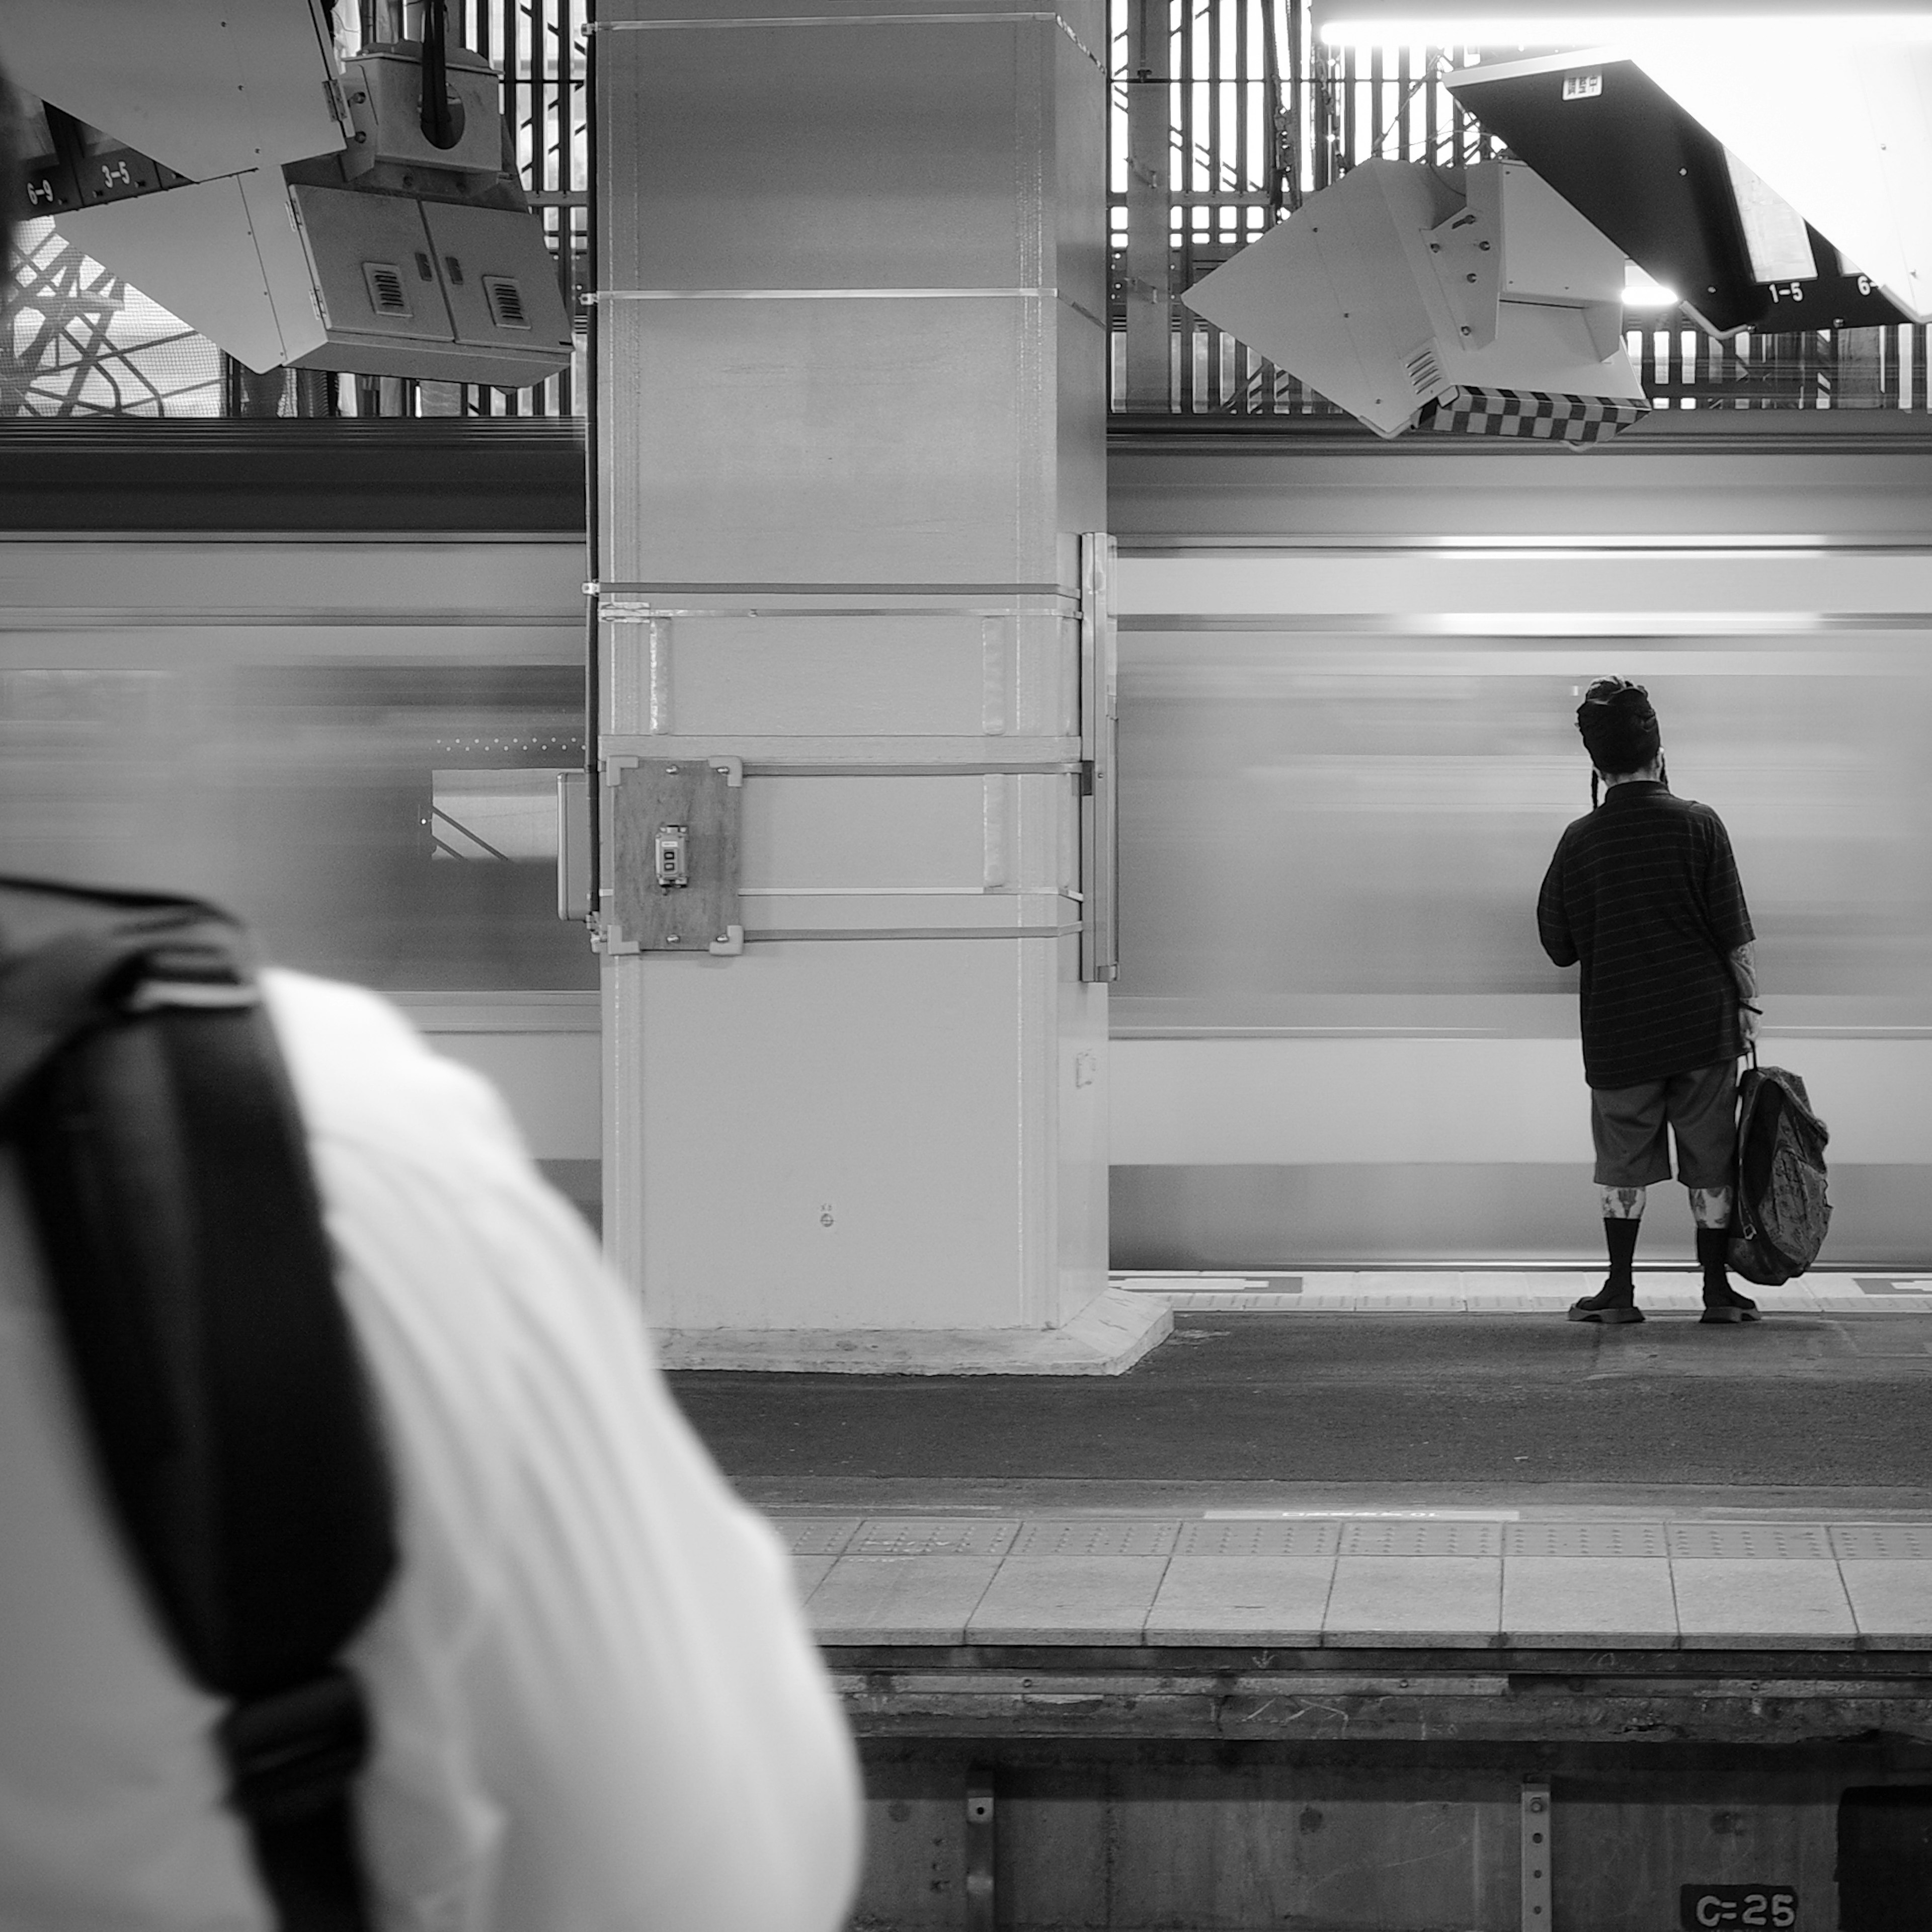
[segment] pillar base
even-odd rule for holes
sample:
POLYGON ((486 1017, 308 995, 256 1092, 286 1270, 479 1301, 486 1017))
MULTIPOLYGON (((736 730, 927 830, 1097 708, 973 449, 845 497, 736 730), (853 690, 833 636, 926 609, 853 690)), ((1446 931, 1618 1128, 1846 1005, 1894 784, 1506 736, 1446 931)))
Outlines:
POLYGON ((1172 1312, 1164 1299, 1111 1288, 1094 1298, 1068 1324, 1058 1329, 788 1330, 688 1329, 659 1331, 658 1339, 663 1366, 671 1370, 715 1370, 886 1375, 1018 1375, 1100 1376, 1121 1374, 1167 1337, 1172 1330, 1172 1312))

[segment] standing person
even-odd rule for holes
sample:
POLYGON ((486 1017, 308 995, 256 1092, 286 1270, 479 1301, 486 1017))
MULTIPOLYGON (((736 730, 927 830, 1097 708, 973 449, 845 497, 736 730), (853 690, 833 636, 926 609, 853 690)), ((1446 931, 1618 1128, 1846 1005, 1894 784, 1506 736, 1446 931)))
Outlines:
POLYGON ((1602 1289, 1569 1310, 1570 1320, 1613 1324, 1639 1322, 1632 1264, 1648 1186, 1672 1175, 1666 1124, 1675 1136, 1678 1177, 1690 1192, 1706 1323, 1757 1321, 1756 1305, 1730 1287, 1725 1262, 1736 1146, 1736 1059, 1758 1030, 1753 931, 1725 826, 1712 807, 1676 796, 1669 790, 1657 716, 1643 686, 1610 677, 1591 684, 1576 718, 1593 767, 1592 813, 1567 826, 1542 884, 1537 914, 1544 950, 1558 967, 1580 962, 1581 1036, 1610 1271, 1602 1289))

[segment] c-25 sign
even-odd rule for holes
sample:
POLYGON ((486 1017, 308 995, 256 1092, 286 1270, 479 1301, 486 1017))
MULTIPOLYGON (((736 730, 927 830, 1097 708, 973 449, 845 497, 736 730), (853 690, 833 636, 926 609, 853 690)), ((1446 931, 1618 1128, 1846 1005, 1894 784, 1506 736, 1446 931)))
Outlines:
POLYGON ((1680 1892, 1680 1924, 1684 1932, 1744 1932, 1744 1928, 1762 1928, 1764 1932, 1788 1932, 1797 1924, 1797 1893, 1790 1887, 1760 1884, 1720 1885, 1685 1884, 1680 1892))

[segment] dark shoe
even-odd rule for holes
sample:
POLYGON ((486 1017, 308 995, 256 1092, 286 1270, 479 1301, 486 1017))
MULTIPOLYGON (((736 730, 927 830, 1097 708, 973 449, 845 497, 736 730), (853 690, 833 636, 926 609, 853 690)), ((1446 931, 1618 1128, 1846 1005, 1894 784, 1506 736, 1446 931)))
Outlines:
POLYGON ((1762 1318, 1755 1303, 1726 1286, 1718 1290, 1706 1286, 1704 1293, 1704 1311, 1700 1318, 1701 1323, 1715 1325, 1757 1322, 1762 1318))
POLYGON ((1646 1318, 1634 1304, 1634 1287, 1618 1287, 1608 1281, 1595 1296, 1580 1300, 1568 1310, 1566 1318, 1570 1321, 1616 1325, 1642 1322, 1646 1318))

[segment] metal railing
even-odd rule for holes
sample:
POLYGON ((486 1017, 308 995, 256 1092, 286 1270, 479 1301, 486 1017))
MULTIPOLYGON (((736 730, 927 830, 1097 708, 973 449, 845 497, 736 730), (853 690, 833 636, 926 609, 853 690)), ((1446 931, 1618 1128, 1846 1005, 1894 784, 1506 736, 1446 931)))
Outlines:
MULTIPOLYGON (((1375 157, 1457 166, 1504 153, 1442 85, 1445 75, 1483 58, 1474 48, 1328 49, 1315 40, 1305 0, 1110 0, 1110 406, 1116 420, 1169 417, 1351 420, 1313 388, 1191 314, 1178 298, 1208 272, 1359 162, 1375 157)), ((1654 406, 1659 409, 1928 410, 1928 329, 1917 326, 1740 337, 1719 343, 1676 308, 1631 314, 1625 342, 1654 406)))

